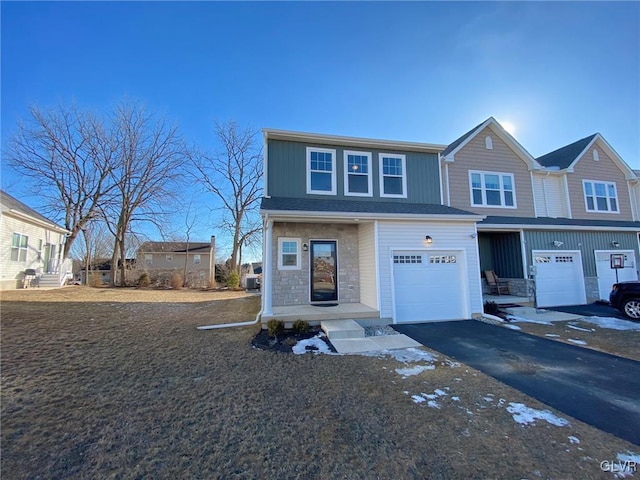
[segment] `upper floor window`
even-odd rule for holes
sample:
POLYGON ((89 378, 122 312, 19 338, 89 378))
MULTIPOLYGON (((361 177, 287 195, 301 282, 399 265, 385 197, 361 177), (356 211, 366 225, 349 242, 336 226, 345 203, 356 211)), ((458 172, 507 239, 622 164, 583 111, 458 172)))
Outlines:
POLYGON ((332 149, 327 149, 311 147, 307 147, 307 193, 312 194, 317 194, 336 195, 336 151, 332 149))
POLYGON ((283 270, 289 270, 300 269, 300 238, 290 238, 282 237, 278 239, 278 269, 283 270))
POLYGON ((586 180, 583 180, 583 184, 586 208, 587 212, 604 212, 619 213, 616 184, 612 182, 602 182, 586 180))
POLYGON ((406 173, 406 166, 405 155, 388 154, 380 153, 380 197, 386 197, 407 198, 406 173))
POLYGON ((513 174, 496 172, 469 171, 470 178, 471 202, 473 206, 478 206, 498 208, 516 208, 516 204, 513 174))
POLYGON ((372 196, 371 153, 350 151, 344 150, 345 179, 345 195, 352 196, 372 196))
POLYGON ((152 265, 153 263, 153 254, 145 254, 144 256, 144 260, 146 265, 152 265))
POLYGON ((201 264, 201 255, 199 254, 194 254, 193 257, 193 264, 201 264))
POLYGON ((11 260, 14 261, 25 262, 27 258, 28 242, 28 236, 18 233, 13 233, 11 252, 11 260))
POLYGON ((166 262, 170 263, 173 262, 173 255, 167 254, 166 257, 166 262))

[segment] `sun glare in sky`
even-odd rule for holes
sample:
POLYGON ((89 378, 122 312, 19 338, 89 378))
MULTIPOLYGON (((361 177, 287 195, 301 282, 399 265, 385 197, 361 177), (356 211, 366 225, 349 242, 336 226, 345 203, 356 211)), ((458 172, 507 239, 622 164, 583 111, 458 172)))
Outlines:
POLYGON ((500 123, 503 128, 511 135, 513 136, 516 130, 516 129, 515 125, 509 122, 501 121, 500 123))

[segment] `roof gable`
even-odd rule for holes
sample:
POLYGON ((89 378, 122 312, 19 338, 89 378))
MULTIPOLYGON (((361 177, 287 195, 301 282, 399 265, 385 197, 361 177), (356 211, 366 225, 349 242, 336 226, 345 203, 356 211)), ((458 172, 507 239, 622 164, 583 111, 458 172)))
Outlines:
POLYGON ((441 155, 444 160, 451 162, 455 161, 455 154, 463 148, 484 130, 489 127, 501 140, 505 142, 520 159, 525 162, 530 170, 540 169, 541 165, 534 158, 513 136, 506 131, 494 117, 490 117, 482 123, 466 133, 457 139, 446 148, 441 155))
POLYGON ((616 152, 600 133, 596 133, 537 158, 538 162, 547 168, 551 167, 555 167, 572 172, 577 162, 596 144, 605 151, 605 152, 625 175, 626 180, 636 179, 637 175, 621 157, 616 152))
POLYGON ((64 232, 68 231, 51 220, 4 191, 0 191, 0 202, 3 211, 8 211, 19 214, 24 217, 25 216, 42 223, 49 224, 51 228, 64 232))

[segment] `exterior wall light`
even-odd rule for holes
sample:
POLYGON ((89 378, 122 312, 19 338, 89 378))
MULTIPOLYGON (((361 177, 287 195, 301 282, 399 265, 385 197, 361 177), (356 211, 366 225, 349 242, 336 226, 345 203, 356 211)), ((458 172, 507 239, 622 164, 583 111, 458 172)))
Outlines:
POLYGON ((620 243, 617 241, 612 241, 611 245, 615 248, 619 248, 620 247, 620 243))
POLYGON ((431 245, 433 242, 433 240, 431 236, 427 235, 425 237, 425 241, 424 241, 426 245, 431 245))
POLYGON ((554 246, 557 247, 561 247, 565 244, 563 242, 555 240, 553 243, 554 246))
POLYGON ((308 251, 308 247, 309 248, 307 243, 303 243, 303 251, 307 252, 308 251))

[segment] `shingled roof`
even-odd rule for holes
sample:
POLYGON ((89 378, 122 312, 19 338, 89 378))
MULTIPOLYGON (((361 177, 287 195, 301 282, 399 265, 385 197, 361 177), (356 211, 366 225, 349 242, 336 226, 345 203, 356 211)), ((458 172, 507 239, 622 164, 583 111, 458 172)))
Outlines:
POLYGON ((487 119, 473 128, 457 139, 446 148, 441 154, 442 158, 447 155, 454 150, 478 129, 487 122, 487 119))
POLYGON ((319 199, 274 197, 262 199, 261 210, 274 211, 319 212, 327 212, 360 214, 404 214, 427 215, 456 215, 467 216, 476 214, 466 211, 438 204, 420 204, 400 202, 355 201, 338 201, 330 199, 319 199))
POLYGON ((567 226, 580 227, 631 228, 640 230, 640 222, 628 221, 603 220, 587 219, 577 219, 542 217, 533 218, 527 217, 488 216, 478 224, 479 228, 485 225, 526 225, 532 228, 536 226, 567 226))
POLYGON ((43 222, 48 223, 61 230, 66 230, 53 221, 38 212, 4 191, 0 191, 0 202, 2 205, 2 210, 12 210, 34 218, 43 222))
MULTIPOLYGON (((162 242, 151 241, 145 242, 138 249, 139 252, 154 253, 187 253, 187 242, 162 242)), ((211 247, 211 243, 199 242, 188 242, 188 253, 195 253, 202 252, 207 253, 211 247)))
POLYGON ((546 154, 536 159, 540 164, 546 167, 558 167, 562 169, 568 168, 578 157, 597 135, 596 133, 568 145, 546 154))

